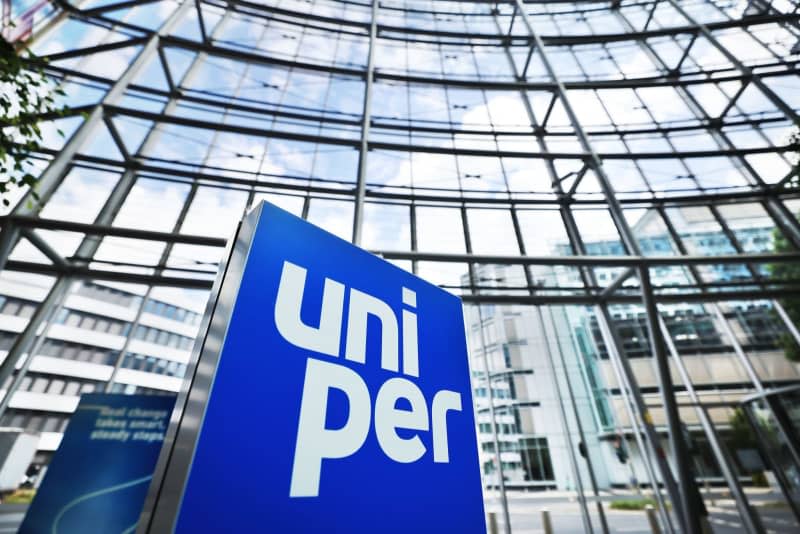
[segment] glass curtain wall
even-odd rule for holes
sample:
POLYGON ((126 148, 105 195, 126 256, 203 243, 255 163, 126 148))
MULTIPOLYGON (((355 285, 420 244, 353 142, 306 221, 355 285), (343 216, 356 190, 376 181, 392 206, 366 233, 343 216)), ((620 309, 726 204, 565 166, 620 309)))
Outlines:
POLYGON ((504 529, 504 494, 544 490, 578 492, 575 512, 601 532, 604 514, 593 495, 616 488, 661 487, 674 512, 659 515, 663 525, 691 531, 698 504, 685 496, 701 480, 730 485, 745 484, 766 469, 753 445, 735 440, 744 420, 738 405, 745 396, 800 382, 800 270, 800 236, 796 130, 800 105, 800 17, 796 3, 764 0, 460 1, 406 0, 201 0, 57 1, 29 43, 68 107, 63 116, 45 123, 43 148, 31 159, 38 187, 16 191, 0 217, 0 347, 6 355, 0 374, 7 395, 0 403, 0 421, 43 432, 38 461, 45 464, 81 390, 172 392, 192 369, 188 350, 228 236, 247 209, 265 199, 464 298, 486 499, 504 529))

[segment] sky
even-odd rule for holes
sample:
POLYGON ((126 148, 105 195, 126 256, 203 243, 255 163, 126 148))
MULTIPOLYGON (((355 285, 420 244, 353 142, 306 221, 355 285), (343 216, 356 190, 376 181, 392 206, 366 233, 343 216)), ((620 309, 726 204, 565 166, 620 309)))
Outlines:
MULTIPOLYGON (((527 157, 542 150, 530 130, 528 107, 541 122, 553 98, 548 91, 487 91, 421 84, 409 85, 378 78, 374 84, 371 114, 375 121, 502 133, 498 136, 415 132, 372 127, 371 140, 448 149, 472 148, 518 152, 521 156, 500 158, 375 149, 367 153, 367 192, 409 192, 439 196, 444 203, 422 202, 416 209, 417 250, 464 253, 467 246, 457 199, 464 197, 473 253, 520 255, 509 211, 480 203, 514 198, 554 201, 546 160, 527 157)), ((664 152, 664 159, 605 159, 604 167, 620 197, 640 198, 686 191, 747 189, 753 180, 733 159, 722 157, 677 159, 668 156, 674 150, 715 150, 719 145, 702 128, 668 135, 615 135, 616 130, 659 124, 692 125, 697 115, 671 86, 636 89, 568 90, 568 99, 587 132, 607 131, 610 135, 592 136, 593 147, 602 154, 664 152)), ((318 72, 242 63, 211 56, 195 59, 187 50, 171 47, 164 50, 171 74, 191 96, 234 99, 243 104, 291 112, 303 108, 320 109, 320 115, 349 121, 355 125, 332 129, 316 123, 229 114, 183 105, 170 109, 172 114, 217 122, 358 140, 364 81, 318 72)), ((357 148, 160 124, 148 138, 152 122, 126 115, 112 118, 130 153, 138 150, 166 166, 187 169, 203 164, 214 168, 213 173, 240 179, 325 186, 346 193, 355 186, 358 163, 357 148)), ((276 22, 264 26, 247 17, 231 16, 220 25, 221 16, 207 5, 203 14, 218 46, 314 63, 364 69, 368 41, 359 35, 331 41, 325 32, 276 22)), ((420 76, 507 79, 513 75, 508 59, 497 47, 433 46, 381 38, 375 51, 377 73, 412 71, 420 76)), ((564 81, 579 80, 586 73, 594 79, 652 77, 659 69, 649 53, 634 42, 625 41, 599 47, 548 47, 548 56, 564 81)), ((112 224, 162 231, 172 231, 190 191, 188 184, 139 178, 112 224)), ((44 217, 91 223, 120 179, 114 172, 74 167, 42 212, 44 217)), ((248 204, 248 193, 201 185, 197 190, 179 230, 184 233, 228 237, 248 204)), ((411 224, 407 205, 371 202, 365 205, 362 245, 371 249, 410 250, 411 224)), ((760 42, 735 29, 718 32, 718 39, 742 61, 761 64, 786 53, 794 37, 776 25, 759 25, 753 33, 760 42)), ((44 55, 127 39, 126 30, 112 31, 68 18, 35 43, 34 52, 44 55)), ((528 254, 551 254, 567 237, 553 204, 519 212, 523 245, 528 254)), ((617 17, 591 13, 584 18, 564 15, 530 17, 541 35, 625 32, 617 17)), ((311 199, 307 219, 347 240, 352 236, 353 203, 333 197, 311 199)), ((53 63, 113 80, 123 74, 138 49, 131 47, 53 63)), ((165 249, 161 244, 109 237, 98 249, 97 259, 128 258, 134 262, 155 263, 165 249)), ((787 122, 774 122, 759 128, 731 128, 726 134, 737 148, 758 148, 784 144, 791 130, 787 122)), ((620 239, 606 208, 575 206, 573 213, 585 242, 620 239)), ((556 100, 548 119, 547 150, 575 154, 582 152, 561 102, 556 100)), ((690 85, 687 90, 712 117, 723 111, 728 97, 739 91, 738 82, 690 85)), ((127 23, 155 29, 178 5, 167 0, 111 14, 127 23)), ((177 244, 171 252, 169 266, 205 268, 217 261, 222 250, 177 244)), ((749 155, 745 158, 769 184, 779 180, 789 171, 791 162, 777 153, 749 155)), ((706 39, 698 38, 682 69, 726 67, 726 59, 706 39)), ((122 158, 104 124, 97 126, 81 153, 118 160, 122 158)), ((738 98, 734 112, 769 117, 774 106, 751 84, 738 98)), ((133 83, 165 90, 168 84, 156 55, 136 75, 133 83)), ((679 62, 683 51, 672 38, 655 38, 647 41, 668 67, 679 62)), ((463 265, 419 265, 420 273, 451 284, 466 270, 463 265)), ((314 5, 314 14, 367 21, 362 10, 321 2, 314 5)), ((67 81, 68 104, 96 103, 104 92, 67 81)), ((789 78, 766 78, 766 83, 792 106, 800 102, 800 91, 789 78)), ((47 145, 59 149, 80 124, 80 118, 59 120, 66 136, 57 136, 55 125, 46 127, 47 145)), ((582 165, 578 159, 556 159, 554 168, 568 189, 582 165)), ((255 197, 272 201, 299 215, 304 210, 301 197, 260 192, 255 197)), ((681 16, 662 2, 648 28, 685 24, 681 16)), ((589 199, 602 197, 597 178, 589 170, 576 189, 576 198, 589 199)), ((196 13, 192 9, 172 30, 172 35, 198 40, 196 13)), ((71 254, 79 242, 79 236, 50 233, 48 238, 61 254, 71 254)), ((398 18, 396 10, 383 9, 382 24, 430 27, 430 20, 398 18)), ((160 111, 160 103, 128 95, 117 103, 125 108, 160 111)), ((438 17, 435 27, 466 31, 460 16, 438 17)), ((721 11, 695 8, 696 2, 686 8, 707 22, 724 19, 721 11)), ((528 72, 530 81, 547 79, 540 60, 536 54, 528 72)), ((631 25, 639 29, 647 19, 640 11, 628 10, 631 25)), ((512 55, 518 70, 524 63, 528 49, 517 46, 512 55)), ((23 243, 13 257, 35 259, 37 253, 23 243)), ((628 224, 635 226, 645 209, 627 210, 628 224)), ((306 10, 305 2, 282 1, 282 8, 306 10)), ((747 2, 738 2, 727 10, 738 17, 747 2)), ((497 28, 483 23, 478 30, 496 34, 497 28)), ((524 35, 523 24, 516 24, 514 35, 524 35)), ((84 2, 86 9, 102 2, 84 2)), ((684 46, 690 37, 677 37, 684 46)))

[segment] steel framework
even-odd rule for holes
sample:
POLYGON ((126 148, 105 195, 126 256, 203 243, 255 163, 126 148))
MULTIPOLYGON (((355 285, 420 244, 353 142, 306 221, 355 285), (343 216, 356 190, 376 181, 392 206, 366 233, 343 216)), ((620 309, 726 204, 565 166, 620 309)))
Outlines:
MULTIPOLYGON (((648 468, 662 480, 676 511, 674 519, 660 506, 667 531, 700 532, 699 513, 668 360, 683 367, 657 304, 702 303, 716 316, 759 393, 765 388, 726 320, 720 302, 770 299, 787 331, 800 343, 799 332, 777 299, 800 295, 800 281, 770 276, 770 266, 800 261, 800 195, 789 133, 797 125, 800 18, 797 5, 785 10, 765 1, 638 0, 587 2, 362 1, 265 2, 202 0, 95 3, 58 0, 56 21, 32 41, 48 73, 69 92, 71 109, 55 121, 69 125, 69 135, 35 154, 41 173, 36 191, 26 192, 0 221, 0 268, 52 276, 55 283, 0 367, 0 382, 11 376, 18 361, 45 338, 39 332, 59 308, 75 279, 91 279, 209 290, 218 265, 213 261, 180 264, 178 251, 221 257, 226 233, 204 233, 187 222, 205 194, 228 194, 244 200, 216 215, 232 222, 259 198, 282 199, 302 216, 336 229, 344 237, 460 293, 468 303, 592 306, 607 346, 642 450, 650 450, 648 468), (675 469, 669 466, 616 328, 612 305, 642 305, 658 373, 675 469), (119 213, 133 202, 133 190, 145 181, 181 189, 180 204, 160 228, 116 223, 119 213), (90 219, 49 216, 47 207, 84 172, 114 177, 90 219), (743 205, 760 214, 790 246, 784 253, 748 245, 729 214, 743 205), (722 254, 699 250, 681 226, 690 212, 726 239, 728 250, 722 254), (156 249, 149 262, 97 253, 109 241, 156 249), (523 275, 515 281, 480 280, 481 265, 516 265, 523 275), (541 252, 537 237, 549 223, 559 226, 564 238, 560 249, 541 252), (669 249, 654 255, 637 213, 660 229, 669 249), (597 254, 594 223, 610 229, 613 248, 597 254), (671 268, 684 272, 681 283, 660 283, 654 271, 671 268), (469 276, 455 279, 441 276, 436 269, 451 264, 469 276), (542 272, 572 272, 572 277, 544 284, 542 272), (736 280, 716 278, 714 269, 739 269, 736 280), (30 244, 43 256, 32 260, 17 251, 30 244), (60 244, 65 236, 77 236, 80 242, 71 249, 60 244), (602 282, 597 275, 604 269, 615 276, 602 282), (68 40, 60 49, 47 43, 68 40)), ((750 509, 733 476, 728 477, 743 513, 750 509)), ((703 430, 718 443, 713 424, 703 415, 703 430)), ((723 470, 731 471, 725 451, 716 446, 723 470)), ((24 375, 24 366, 13 381, 8 398, 24 375)), ((688 373, 680 379, 694 396, 688 373)))

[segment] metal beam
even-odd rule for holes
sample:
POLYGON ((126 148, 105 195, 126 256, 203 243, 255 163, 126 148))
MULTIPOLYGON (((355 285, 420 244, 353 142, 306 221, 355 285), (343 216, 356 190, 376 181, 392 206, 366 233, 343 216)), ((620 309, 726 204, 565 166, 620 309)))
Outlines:
POLYGON ((752 68, 746 66, 733 54, 716 39, 707 25, 699 23, 675 0, 668 0, 671 6, 687 20, 691 25, 696 27, 701 34, 738 70, 745 76, 751 77, 752 82, 764 95, 769 100, 780 110, 796 124, 800 123, 800 117, 795 110, 761 80, 758 74, 755 73, 752 68))
POLYGON ((93 223, 82 223, 64 220, 51 219, 20 215, 18 216, 11 215, 7 216, 0 216, 0 226, 12 225, 19 228, 34 229, 41 229, 57 231, 76 232, 97 236, 110 236, 171 243, 180 243, 196 245, 225 247, 227 239, 205 236, 155 231, 93 223))
MULTIPOLYGON (((548 334, 543 318, 541 307, 535 307, 542 328, 542 332, 545 339, 546 355, 556 388, 557 396, 556 400, 562 408, 563 397, 559 392, 560 388, 552 354, 549 345, 549 340, 553 340, 558 354, 561 365, 569 399, 579 438, 586 448, 585 458, 590 482, 595 499, 595 504, 602 532, 608 534, 609 529, 607 520, 600 495, 589 448, 588 441, 585 434, 572 384, 572 380, 568 373, 566 360, 561 345, 561 337, 558 333, 552 311, 552 307, 548 307, 548 314, 552 335, 548 334)), ((574 453, 574 445, 571 441, 568 445, 577 464, 577 459, 574 453)), ((568 429, 568 424, 564 423, 565 429, 568 429)))
POLYGON ((4 383, 14 374, 13 380, 0 401, 0 418, 3 415, 19 386, 44 339, 52 320, 58 312, 71 283, 68 278, 59 277, 54 282, 45 298, 39 305, 26 326, 9 349, 7 354, 0 365, 0 384, 4 383), (39 336, 39 328, 40 324, 47 324, 43 332, 39 336))
MULTIPOLYGON (((11 212, 11 216, 22 216, 38 213, 44 203, 61 183, 75 155, 85 140, 91 136, 104 118, 104 105, 112 103, 122 97, 128 84, 148 62, 157 50, 159 33, 155 32, 150 38, 116 83, 110 89, 85 120, 39 178, 37 188, 41 203, 31 208, 33 193, 28 191, 11 212)), ((71 266, 53 265, 52 270, 61 272, 48 295, 9 350, 6 358, 0 366, 0 379, 10 376, 16 364, 25 353, 29 354, 0 405, 0 417, 8 405, 9 400, 24 376, 33 353, 44 340, 53 316, 63 303, 73 280, 68 273, 79 274, 82 269, 71 266), (34 342, 42 324, 46 324, 43 335, 34 342)), ((110 225, 116 207, 108 203, 120 197, 122 188, 117 186, 94 222, 100 225, 110 225)), ((161 26, 159 32, 169 32, 180 20, 190 4, 185 2, 176 8, 161 26)), ((76 254, 80 257, 92 257, 101 242, 87 235, 78 246, 76 254)), ((13 241, 17 234, 16 225, 11 224, 11 232, 4 224, 0 241, 0 252, 10 242, 9 251, 13 246, 13 241)), ((0 270, 12 268, 7 255, 0 256, 0 270)), ((25 272, 36 272, 36 268, 29 265, 25 272)))
POLYGON ((361 122, 361 133, 360 144, 358 145, 359 153, 357 172, 356 192, 354 202, 354 212, 352 242, 359 246, 361 241, 364 211, 364 201, 367 177, 367 162, 369 146, 373 84, 374 62, 375 50, 377 46, 377 28, 379 4, 379 0, 372 0, 371 21, 369 33, 369 44, 367 68, 361 122))
POLYGON ((659 315, 658 324, 673 361, 694 407, 701 425, 707 437, 712 451, 734 499, 746 532, 750 534, 764 534, 765 530, 757 513, 749 503, 747 496, 739 482, 737 472, 729 450, 717 432, 713 422, 701 400, 695 391, 691 377, 676 347, 663 318, 659 315))
POLYGON ((33 245, 51 261, 56 266, 61 269, 68 269, 68 262, 57 252, 42 238, 34 231, 30 229, 22 229, 21 232, 23 237, 29 241, 33 245))
MULTIPOLYGON (((555 396, 554 400, 558 408, 558 416, 564 431, 567 453, 577 488, 578 501, 582 511, 582 519, 585 533, 592 534, 594 533, 591 517, 584 492, 576 451, 576 444, 572 442, 569 430, 569 424, 566 410, 563 404, 564 400, 554 362, 550 342, 553 338, 558 339, 558 335, 549 336, 545 326, 541 307, 537 306, 534 309, 536 324, 544 341, 544 352, 547 368, 551 376, 551 382, 555 396)), ((600 499, 596 499, 603 532, 608 534, 608 530, 600 499)), ((581 424, 576 410, 575 415, 577 425, 581 424)), ((575 401, 570 388, 570 397, 575 401)), ((565 381, 569 384, 569 378, 565 381)))
MULTIPOLYGON (((765 253, 731 254, 712 256, 693 255, 659 256, 605 256, 583 255, 561 256, 496 255, 457 253, 442 253, 410 251, 375 250, 373 252, 387 259, 460 263, 516 265, 532 265, 604 267, 676 266, 793 263, 800 261, 800 251, 784 253, 765 253)), ((0 225, 6 227, 11 225, 20 228, 78 232, 90 235, 119 237, 173 243, 224 247, 227 241, 221 238, 169 232, 161 232, 100 224, 96 223, 92 224, 24 216, 0 216, 0 225)), ((779 285, 781 280, 774 280, 771 285, 779 285)))
MULTIPOLYGON (((25 215, 38 213, 60 184, 72 163, 74 157, 87 139, 91 137, 105 116, 103 106, 113 104, 122 98, 127 86, 145 66, 157 48, 161 33, 168 33, 181 19, 189 4, 185 2, 177 7, 157 32, 152 33, 136 56, 122 74, 110 88, 101 101, 86 116, 83 122, 62 148, 37 180, 36 192, 38 199, 34 197, 34 192, 30 191, 21 198, 12 211, 12 215, 25 215)), ((13 247, 14 236, 12 231, 10 235, 4 227, 0 235, 0 254, 13 247), (4 246, 7 241, 12 241, 11 247, 4 246)), ((8 255, 3 253, 0 257, 0 270, 2 270, 8 255)))
MULTIPOLYGON (((696 502, 696 492, 688 489, 696 487, 691 465, 691 459, 686 442, 683 438, 683 431, 675 396, 675 390, 672 380, 670 368, 658 319, 660 317, 654 297, 648 269, 641 267, 638 271, 646 313, 648 333, 650 340, 652 353, 655 360, 659 386, 666 416, 671 451, 674 459, 678 482, 681 489, 679 494, 685 532, 692 534, 702 534, 702 528, 700 520, 702 507, 702 503, 696 502)), ((677 510, 677 502, 673 502, 677 510)))

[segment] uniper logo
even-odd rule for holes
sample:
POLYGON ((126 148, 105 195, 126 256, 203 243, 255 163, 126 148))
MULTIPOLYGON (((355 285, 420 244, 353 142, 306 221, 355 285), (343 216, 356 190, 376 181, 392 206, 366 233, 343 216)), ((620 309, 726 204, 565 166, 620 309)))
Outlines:
MULTIPOLYGON (((362 447, 370 430, 373 411, 369 389, 360 375, 346 366, 314 358, 307 358, 289 497, 318 497, 323 459, 341 459, 353 455, 362 447), (329 391, 336 388, 345 394, 349 409, 348 419, 340 429, 325 428, 329 391)), ((374 428, 380 447, 389 458, 400 463, 416 462, 426 454, 426 448, 418 434, 432 431, 433 462, 449 463, 447 424, 447 411, 462 411, 461 394, 455 391, 441 390, 434 395, 429 409, 421 389, 409 379, 399 376, 386 380, 377 392, 374 409, 374 428), (395 406, 400 398, 407 400, 410 410, 399 409, 395 406), (412 437, 400 437, 398 429, 416 431, 412 437)), ((419 364, 417 330, 416 293, 406 288, 401 289, 402 304, 407 308, 402 310, 402 345, 399 340, 398 321, 393 309, 384 301, 350 287, 344 357, 348 360, 366 365, 367 324, 369 315, 379 319, 381 327, 381 345, 380 364, 383 369, 400 373, 402 353, 402 373, 410 377, 419 378, 419 364)), ((345 285, 325 277, 318 328, 302 323, 301 310, 307 274, 306 268, 284 261, 276 302, 274 318, 278 331, 290 343, 298 347, 329 356, 338 357, 342 327, 345 285)))

